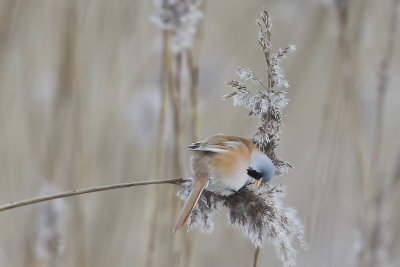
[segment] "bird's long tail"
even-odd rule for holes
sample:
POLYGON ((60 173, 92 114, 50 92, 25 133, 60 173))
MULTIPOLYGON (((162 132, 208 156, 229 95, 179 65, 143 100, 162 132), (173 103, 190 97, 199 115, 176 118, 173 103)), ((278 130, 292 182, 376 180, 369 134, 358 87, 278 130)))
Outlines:
POLYGON ((192 190, 189 196, 186 200, 184 205, 181 211, 177 221, 174 228, 174 232, 175 232, 181 229, 186 222, 190 215, 200 196, 206 186, 208 182, 208 178, 206 177, 202 179, 194 179, 193 181, 193 185, 192 190))

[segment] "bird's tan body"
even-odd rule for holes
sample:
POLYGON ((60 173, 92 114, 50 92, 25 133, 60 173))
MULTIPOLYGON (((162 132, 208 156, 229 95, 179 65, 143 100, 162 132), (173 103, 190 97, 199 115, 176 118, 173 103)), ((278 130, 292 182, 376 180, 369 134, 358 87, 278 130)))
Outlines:
POLYGON ((247 173, 247 169, 250 163, 250 154, 256 148, 249 140, 242 138, 231 136, 212 136, 201 145, 207 148, 215 148, 228 151, 224 152, 219 152, 215 153, 201 150, 193 151, 192 163, 193 179, 203 179, 202 176, 207 176, 209 183, 206 190, 212 191, 221 195, 230 195, 244 186, 248 178, 247 173), (206 166, 207 173, 204 173, 204 169, 206 166), (203 161, 205 163, 198 164, 203 161))
POLYGON ((186 201, 175 226, 175 231, 180 229, 185 223, 205 187, 209 191, 222 195, 230 195, 236 192, 246 184, 249 178, 247 174, 247 169, 249 168, 252 152, 257 152, 261 153, 250 140, 234 136, 227 136, 220 135, 213 136, 202 142, 192 144, 189 148, 193 151, 192 161, 193 183, 193 188, 191 193, 186 201))

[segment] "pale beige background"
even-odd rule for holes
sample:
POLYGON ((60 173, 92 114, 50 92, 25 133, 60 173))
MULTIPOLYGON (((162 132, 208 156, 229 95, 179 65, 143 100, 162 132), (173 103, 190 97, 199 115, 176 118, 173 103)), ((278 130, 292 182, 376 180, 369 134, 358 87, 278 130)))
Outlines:
MULTIPOLYGON (((148 20, 154 9, 151 0, 1 0, 0 9, 0 204, 37 196, 44 180, 52 181, 61 190, 122 182, 153 179, 156 164, 154 154, 158 128, 161 69, 161 31, 148 20)), ((338 14, 330 1, 304 0, 262 1, 219 0, 207 2, 201 41, 196 48, 200 70, 200 100, 201 138, 220 133, 251 137, 259 123, 254 119, 249 119, 244 108, 232 106, 231 100, 223 101, 221 96, 230 91, 224 82, 235 77, 235 66, 251 67, 259 76, 265 77, 263 56, 257 42, 256 20, 263 5, 268 9, 273 19, 273 44, 278 47, 293 43, 297 45, 297 52, 286 59, 283 66, 291 87, 288 91, 289 105, 286 109, 279 155, 295 166, 295 171, 276 180, 287 186, 287 204, 297 209, 304 224, 309 249, 298 253, 298 266, 355 266, 356 258, 359 179, 356 164, 355 144, 361 139, 365 158, 369 159, 374 136, 379 67, 386 47, 391 0, 367 1, 360 33, 359 60, 353 67, 355 78, 356 98, 350 98, 343 87, 342 71, 346 71, 338 46, 340 30, 338 14), (354 134, 350 112, 351 106, 355 106, 360 115, 359 134, 354 134)), ((67 199, 68 213, 64 256, 61 260, 63 266, 144 266, 146 262, 154 187, 141 187, 93 194, 67 199)), ((228 226, 223 212, 217 218, 214 233, 210 235, 196 233, 193 266, 251 266, 254 250, 249 240, 238 230, 228 226)), ((0 266, 42 266, 35 260, 36 206, 31 206, 0 213, 0 266)), ((392 177, 400 149, 399 32, 397 33, 385 100, 382 151, 379 178, 392 177)), ((173 238, 182 238, 183 232, 174 237, 168 223, 173 220, 168 205, 160 208, 154 257, 155 266, 170 266, 170 258, 166 254, 173 238)), ((393 237, 387 250, 394 266, 400 263, 398 205, 388 211, 393 227, 389 233, 393 237)), ((357 17, 364 0, 350 1, 348 36, 358 33, 357 17)), ((261 253, 260 266, 282 266, 272 247, 267 243, 261 253)), ((187 130, 185 145, 193 141, 187 130)), ((163 178, 173 178, 168 167, 163 178)), ((188 159, 185 155, 186 174, 189 175, 188 159)), ((167 152, 171 154, 172 142, 167 145, 167 152)), ((171 166, 173 158, 169 156, 166 163, 171 166)), ((168 119, 169 138, 172 128, 168 119)), ((163 185, 167 192, 171 185, 163 185)), ((185 117, 186 128, 190 118, 185 117)))

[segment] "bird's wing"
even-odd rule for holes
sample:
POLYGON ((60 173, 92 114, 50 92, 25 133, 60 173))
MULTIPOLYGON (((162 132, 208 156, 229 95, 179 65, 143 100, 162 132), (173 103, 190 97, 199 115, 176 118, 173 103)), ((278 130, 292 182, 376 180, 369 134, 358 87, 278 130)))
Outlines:
POLYGON ((226 152, 236 148, 241 145, 240 142, 232 140, 226 141, 225 139, 224 141, 220 140, 206 140, 208 141, 198 142, 194 143, 189 146, 189 150, 194 151, 200 151, 217 153, 226 152))

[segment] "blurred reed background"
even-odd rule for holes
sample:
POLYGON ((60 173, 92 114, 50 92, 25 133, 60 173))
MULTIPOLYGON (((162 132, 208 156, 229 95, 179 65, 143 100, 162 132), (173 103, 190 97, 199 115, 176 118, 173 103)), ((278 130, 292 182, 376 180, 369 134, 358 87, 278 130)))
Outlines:
MULTIPOLYGON (((400 199, 400 93, 399 86, 400 61, 399 0, 324 0, 242 1, 238 0, 202 1, 200 8, 203 14, 199 21, 193 46, 180 53, 169 53, 166 65, 166 40, 172 38, 149 19, 156 10, 152 1, 114 0, 35 0, 0 0, 0 204, 44 194, 92 186, 190 175, 187 143, 219 133, 251 137, 257 128, 257 120, 248 118, 246 110, 221 99, 229 91, 224 82, 235 77, 235 66, 250 67, 261 76, 265 71, 262 49, 258 47, 255 20, 264 5, 273 19, 273 43, 276 48, 292 42, 297 45, 297 52, 285 61, 284 68, 291 86, 288 90, 288 104, 279 153, 296 167, 294 171, 275 180, 287 186, 287 204, 296 208, 304 224, 309 249, 298 253, 298 266, 400 266, 400 220, 398 203, 400 199), (195 116, 198 102, 198 122, 195 116)), ((215 230, 210 236, 195 232, 172 234, 172 226, 181 203, 175 195, 177 188, 172 185, 159 185, 117 190, 75 197, 7 211, 0 214, 0 266, 251 266, 255 249, 239 230, 227 226, 225 213, 217 216, 215 230)), ((282 266, 271 245, 266 244, 261 251, 259 266, 282 266)))

